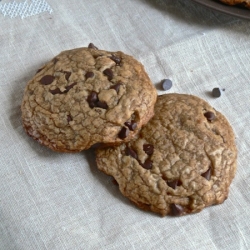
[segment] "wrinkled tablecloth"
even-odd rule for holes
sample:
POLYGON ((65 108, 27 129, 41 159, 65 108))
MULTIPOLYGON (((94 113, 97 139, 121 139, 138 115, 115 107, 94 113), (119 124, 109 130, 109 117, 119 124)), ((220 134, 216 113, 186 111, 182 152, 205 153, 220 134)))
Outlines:
POLYGON ((73 1, 33 0, 1 0, 0 5, 0 135, 1 140, 0 155, 0 250, 38 250, 127 249, 195 249, 204 250, 225 249, 229 250, 250 249, 250 152, 250 111, 250 21, 223 14, 189 0, 91 0, 73 1), (153 83, 158 87, 160 81, 165 78, 172 79, 173 87, 167 91, 158 90, 159 94, 176 92, 196 95, 204 99, 227 117, 234 129, 238 148, 238 167, 236 176, 231 185, 229 198, 221 205, 209 207, 197 214, 180 217, 163 217, 139 210, 120 194, 117 186, 113 184, 112 179, 97 170, 94 153, 92 150, 75 154, 63 154, 52 152, 27 136, 22 127, 20 106, 25 86, 39 67, 63 50, 86 46, 91 42, 100 48, 111 51, 122 51, 133 56, 143 63, 153 83), (211 91, 215 86, 225 90, 220 98, 211 98, 211 91))

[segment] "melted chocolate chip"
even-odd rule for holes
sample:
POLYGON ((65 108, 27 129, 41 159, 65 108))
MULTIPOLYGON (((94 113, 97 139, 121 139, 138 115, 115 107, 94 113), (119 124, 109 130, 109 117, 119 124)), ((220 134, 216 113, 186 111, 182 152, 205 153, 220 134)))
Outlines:
POLYGON ((88 48, 89 48, 93 49, 98 50, 98 49, 93 43, 89 43, 88 48))
POLYGON ((62 93, 66 93, 67 92, 77 84, 76 82, 73 83, 65 87, 67 89, 62 93))
POLYGON ((152 155, 154 151, 154 146, 151 144, 144 144, 143 147, 144 152, 148 155, 152 155))
POLYGON ((103 73, 107 76, 109 81, 113 79, 113 71, 110 69, 108 68, 104 70, 103 73))
POLYGON ((112 60, 118 65, 120 65, 121 61, 121 58, 117 57, 118 56, 111 54, 113 55, 109 58, 112 60))
POLYGON ((96 104, 97 107, 104 109, 108 109, 108 106, 106 102, 104 101, 98 101, 96 104))
POLYGON ((96 107, 96 103, 100 100, 98 100, 98 96, 97 92, 93 91, 92 91, 87 98, 87 102, 88 102, 90 107, 92 108, 96 107))
POLYGON ((175 204, 171 204, 170 207, 171 211, 171 215, 174 216, 178 216, 182 215, 182 214, 184 211, 183 207, 181 205, 175 204))
POLYGON ((112 181, 113 184, 117 186, 119 186, 119 185, 115 178, 113 178, 112 181))
POLYGON ((136 129, 137 125, 137 123, 136 122, 132 120, 132 121, 127 122, 123 123, 130 129, 128 130, 134 131, 136 129))
POLYGON ((132 149, 128 147, 126 147, 125 152, 126 155, 129 156, 134 157, 132 158, 138 159, 137 153, 132 149))
POLYGON ((143 163, 141 163, 141 166, 146 169, 148 169, 146 170, 152 169, 153 163, 150 159, 145 159, 147 160, 143 163))
POLYGON ((118 137, 121 139, 125 139, 129 134, 129 129, 125 127, 122 127, 122 128, 118 134, 118 137))
POLYGON ((43 85, 48 85, 52 83, 54 81, 55 77, 51 75, 47 75, 43 76, 40 80, 40 83, 43 85))
POLYGON ((213 112, 209 111, 205 113, 204 114, 204 115, 207 119, 209 121, 213 121, 215 118, 215 114, 213 112))
POLYGON ((67 71, 64 71, 65 75, 65 78, 68 82, 70 75, 71 77, 71 72, 67 71))
POLYGON ((166 181, 167 185, 173 189, 176 189, 176 187, 181 185, 183 183, 179 180, 173 180, 171 181, 166 181))
POLYGON ((209 181, 211 178, 211 166, 207 171, 200 175, 209 181))
POLYGON ((94 77, 94 73, 92 72, 87 72, 85 75, 86 81, 89 77, 90 78, 94 77))
POLYGON ((49 90, 50 93, 54 95, 57 94, 62 94, 61 90, 59 88, 55 88, 57 89, 49 90))
POLYGON ((114 89, 117 93, 119 93, 120 85, 121 87, 122 83, 118 83, 110 87, 110 89, 114 89))
POLYGON ((67 115, 67 121, 69 122, 73 120, 74 119, 70 116, 72 115, 67 115))

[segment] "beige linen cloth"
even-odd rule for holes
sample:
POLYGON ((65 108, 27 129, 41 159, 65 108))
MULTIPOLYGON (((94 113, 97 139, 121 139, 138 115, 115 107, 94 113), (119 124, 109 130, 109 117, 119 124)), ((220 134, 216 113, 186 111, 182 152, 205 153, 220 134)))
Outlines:
POLYGON ((195 249, 206 250, 225 249, 229 250, 250 249, 250 111, 250 21, 212 11, 190 0, 129 0, 35 1, 1 0, 0 5, 0 199, 0 250, 53 250, 112 249, 116 250, 139 249, 195 249), (56 153, 40 145, 27 136, 22 128, 20 108, 24 87, 39 67, 63 50, 84 46, 91 42, 101 49, 113 51, 121 50, 132 55, 143 63, 154 84, 158 87, 158 83, 164 78, 172 79, 173 87, 168 91, 158 90, 159 94, 175 92, 193 94, 205 99, 214 107, 226 116, 234 128, 238 150, 238 167, 236 176, 231 186, 229 198, 221 205, 209 207, 197 214, 176 218, 159 216, 139 210, 120 194, 117 186, 113 184, 111 178, 98 171, 95 162, 94 152, 90 151, 73 154, 64 154, 56 153), (209 94, 214 87, 225 89, 221 98, 214 98, 209 94))

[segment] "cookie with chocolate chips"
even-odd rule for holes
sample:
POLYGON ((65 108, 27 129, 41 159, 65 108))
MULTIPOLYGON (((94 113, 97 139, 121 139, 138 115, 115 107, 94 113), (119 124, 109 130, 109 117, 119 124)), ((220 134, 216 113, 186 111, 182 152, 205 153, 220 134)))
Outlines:
POLYGON ((120 191, 140 208, 153 211, 164 216, 169 215, 178 216, 198 212, 208 206, 221 203, 227 198, 230 184, 235 174, 237 152, 233 130, 225 117, 200 98, 191 95, 177 94, 167 94, 159 96, 155 106, 155 115, 141 130, 135 139, 119 146, 96 150, 98 168, 106 174, 113 176, 119 185, 120 191))
POLYGON ((21 107, 23 124, 24 128, 29 135, 44 145, 56 151, 63 152, 76 152, 90 148, 91 146, 103 144, 108 145, 114 145, 131 140, 138 132, 142 126, 153 116, 157 93, 142 64, 132 57, 121 52, 110 52, 98 49, 92 43, 86 48, 79 48, 62 52, 57 56, 37 71, 36 75, 28 83, 26 87, 21 107))

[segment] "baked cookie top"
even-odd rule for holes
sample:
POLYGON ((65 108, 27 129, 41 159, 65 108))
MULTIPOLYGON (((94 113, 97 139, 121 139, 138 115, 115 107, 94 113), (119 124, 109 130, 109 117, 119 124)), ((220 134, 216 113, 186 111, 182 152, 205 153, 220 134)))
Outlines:
POLYGON ((101 144, 114 145, 132 139, 140 129, 154 114, 154 106, 157 96, 156 90, 144 69, 143 65, 131 56, 125 54, 121 52, 110 52, 98 49, 91 43, 88 48, 79 48, 62 52, 38 71, 31 81, 28 82, 25 90, 21 108, 23 124, 26 131, 29 135, 41 143, 56 151, 65 152, 75 152, 90 148, 91 146, 101 144))
POLYGON ((135 139, 118 147, 96 150, 98 168, 107 174, 113 176, 119 185, 120 192, 141 208, 165 215, 181 215, 198 212, 207 206, 221 203, 227 198, 230 184, 235 174, 237 152, 233 130, 225 117, 200 98, 191 95, 177 94, 167 94, 159 96, 155 106, 155 115, 142 129, 135 139))

